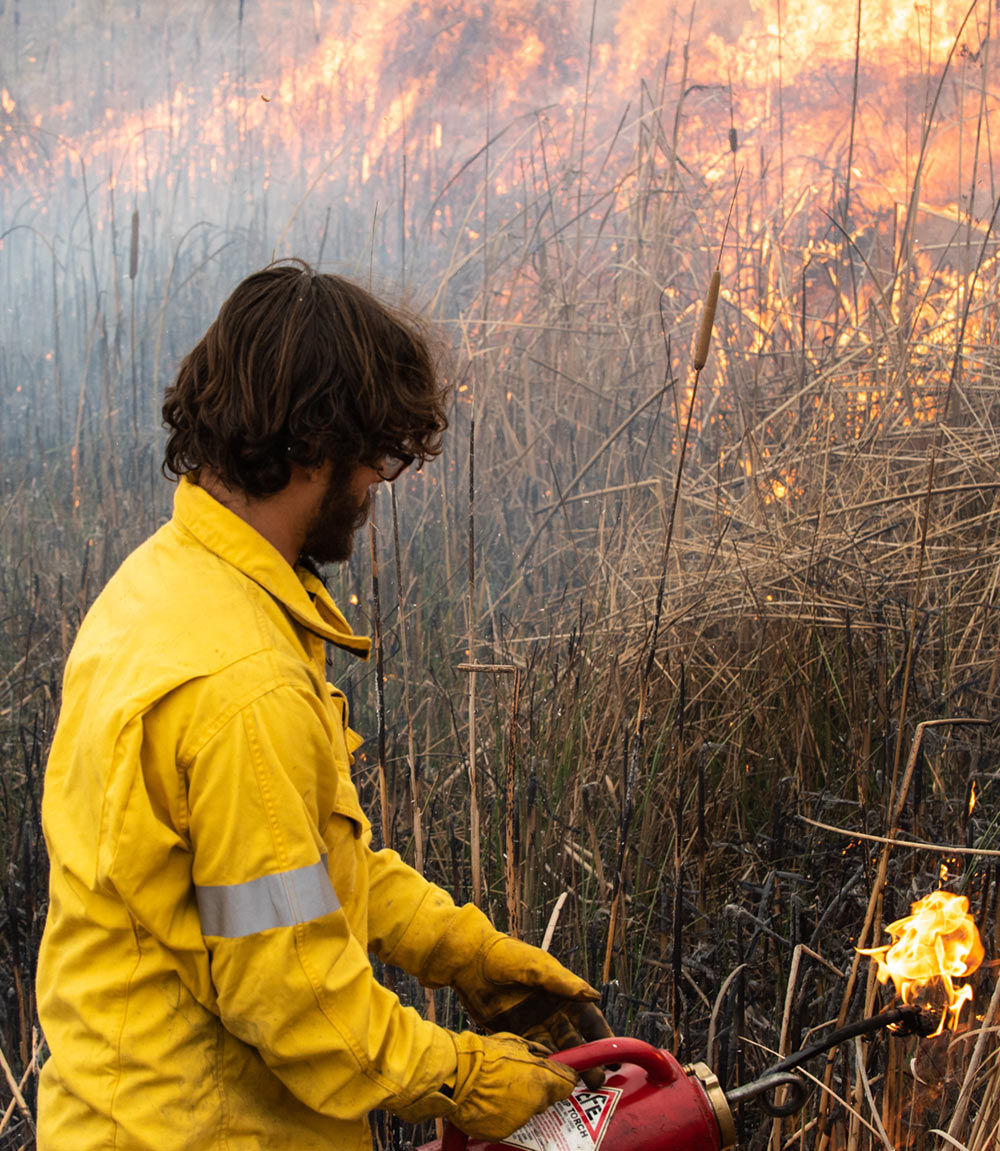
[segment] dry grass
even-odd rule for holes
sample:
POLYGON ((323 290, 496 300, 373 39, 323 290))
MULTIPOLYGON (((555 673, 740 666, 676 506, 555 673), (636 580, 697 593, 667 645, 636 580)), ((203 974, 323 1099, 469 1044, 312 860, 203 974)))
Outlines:
MULTIPOLYGON (((1000 368, 992 306, 998 279, 994 249, 980 231, 935 254, 922 249, 918 215, 901 240, 858 205, 850 239, 805 210, 747 225, 762 188, 745 178, 730 237, 719 251, 733 192, 673 162, 673 116, 648 110, 612 139, 593 142, 580 169, 542 121, 522 142, 518 197, 454 202, 482 226, 478 242, 457 245, 424 293, 455 344, 453 429, 445 459, 397 484, 395 518, 383 496, 378 511, 386 753, 359 760, 358 786, 384 837, 462 899, 480 891, 485 908, 535 942, 550 928, 553 952, 603 984, 608 1015, 619 1029, 713 1064, 726 1084, 742 1083, 825 1025, 872 1011, 879 993, 852 948, 881 940, 879 928, 938 882, 968 893, 990 957, 996 954, 1000 898, 995 809, 1000 545, 1000 368), (691 409, 691 350, 703 296, 718 258, 723 276, 713 344, 691 409), (470 502, 467 465, 475 417, 475 481, 470 502), (691 432, 678 486, 679 446, 690 414, 691 432), (478 546, 469 564, 470 510, 478 546), (474 664, 518 670, 485 675, 474 664)), ((149 256, 129 250, 130 290, 112 291, 107 251, 93 238, 67 272, 55 275, 44 243, 29 237, 15 267, 11 237, 0 256, 7 287, 32 282, 61 333, 54 365, 4 339, 0 362, 0 591, 1 1047, 24 1103, 0 1084, 0 1147, 28 1144, 39 1051, 30 984, 45 902, 37 809, 43 759, 56 715, 61 664, 82 612, 122 556, 168 513, 148 413, 173 364, 237 277, 260 260, 256 238, 208 229, 149 256)), ((748 1106, 740 1119, 745 1147, 848 1149, 994 1146, 1000 1112, 993 967, 976 979, 976 1024, 940 1041, 877 1037, 809 1067, 824 1085, 800 1116, 779 1122, 748 1106)), ((377 732, 373 671, 338 668, 362 728, 377 732)), ((331 576, 340 600, 370 602, 370 550, 331 576)), ((309 256, 310 230, 299 220, 287 239, 309 256)), ((456 1023, 456 1004, 439 995, 438 1018, 456 1023)))

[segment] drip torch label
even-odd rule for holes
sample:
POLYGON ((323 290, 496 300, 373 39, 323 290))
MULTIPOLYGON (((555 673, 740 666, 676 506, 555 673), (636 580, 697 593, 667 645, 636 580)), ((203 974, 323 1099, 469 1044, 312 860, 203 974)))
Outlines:
POLYGON ((503 1141, 505 1145, 529 1151, 597 1151, 608 1128, 617 1103, 622 1093, 622 1089, 605 1087, 594 1091, 579 1087, 570 1097, 531 1119, 503 1141))

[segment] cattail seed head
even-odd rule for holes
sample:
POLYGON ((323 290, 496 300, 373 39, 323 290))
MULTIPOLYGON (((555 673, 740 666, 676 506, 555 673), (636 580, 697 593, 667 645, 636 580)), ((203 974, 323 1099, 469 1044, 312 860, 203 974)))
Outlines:
POLYGON ((720 270, 716 268, 711 279, 703 310, 694 359, 694 369, 701 370, 705 365, 709 351, 720 285, 720 270))

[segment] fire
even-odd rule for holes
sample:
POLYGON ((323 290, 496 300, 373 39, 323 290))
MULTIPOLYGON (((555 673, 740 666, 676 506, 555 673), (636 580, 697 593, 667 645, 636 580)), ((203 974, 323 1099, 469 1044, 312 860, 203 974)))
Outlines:
MULTIPOLYGON (((913 6, 866 0, 854 23, 833 0, 756 0, 692 7, 633 0, 537 6, 524 0, 310 4, 312 20, 284 19, 297 5, 281 3, 219 8, 204 24, 196 0, 176 0, 162 26, 130 16, 98 29, 94 49, 59 55, 55 45, 75 43, 82 18, 68 10, 48 52, 21 57, 16 86, 0 86, 0 214, 19 220, 14 243, 83 253, 74 236, 83 201, 94 209, 98 254, 117 262, 122 253, 114 205, 140 212, 144 250, 154 252, 154 236, 203 237, 205 228, 258 237, 266 251, 342 259, 370 249, 374 258, 419 269, 443 299, 478 260, 498 273, 489 288, 491 320, 511 323, 549 297, 554 273, 530 258, 515 275, 504 251, 569 226, 589 268, 629 268, 634 236, 660 228, 649 207, 673 204, 681 164, 702 237, 719 236, 712 215, 733 206, 733 228, 724 250, 691 255, 700 296, 708 260, 721 262, 724 319, 691 427, 696 437, 727 408, 719 384, 802 348, 800 419, 815 407, 812 441, 825 447, 897 424, 909 428, 937 420, 944 384, 935 370, 899 379, 886 368, 874 316, 887 307, 891 327, 905 311, 903 293, 920 298, 919 355, 943 365, 960 338, 966 348, 992 347, 991 277, 1000 259, 991 222, 994 159, 985 144, 998 132, 1000 80, 986 2, 972 15, 965 0, 913 6), (847 403, 811 392, 835 349, 858 366, 855 382, 837 372, 847 403), (950 250, 984 253, 974 275, 950 250), (159 43, 173 44, 161 63, 159 43)), ((744 467, 762 504, 791 509, 805 489, 793 466, 755 454, 744 467)), ((661 278, 664 334, 697 320, 681 274, 661 278)), ((52 29, 25 16, 27 44, 48 43, 52 29)), ((625 292, 613 304, 623 314, 633 303, 625 292)))
MULTIPOLYGON (((312 42, 276 36, 267 18, 240 20, 240 33, 255 41, 247 59, 221 55, 195 61, 190 78, 170 76, 172 90, 160 91, 132 60, 117 59, 123 82, 89 90, 82 73, 76 98, 53 104, 44 58, 29 56, 15 96, 0 89, 0 135, 45 123, 44 143, 29 133, 5 161, 35 183, 57 137, 89 161, 119 161, 141 151, 164 173, 189 151, 199 161, 191 175, 205 196, 210 156, 227 156, 242 145, 255 155, 278 155, 285 170, 302 169, 308 185, 323 172, 372 174, 405 150, 411 174, 436 168, 430 152, 449 144, 462 155, 481 144, 484 126, 469 108, 488 107, 494 127, 547 108, 559 147, 572 151, 573 112, 585 102, 595 143, 614 135, 624 107, 651 76, 664 76, 661 104, 682 99, 685 155, 694 148, 710 183, 730 179, 730 157, 739 151, 771 171, 781 155, 780 197, 816 196, 849 150, 853 193, 885 209, 907 201, 912 180, 913 110, 926 104, 923 90, 955 49, 956 87, 943 95, 934 153, 921 175, 922 199, 967 225, 989 211, 988 181, 977 190, 975 158, 982 129, 977 101, 960 99, 963 92, 995 87, 983 51, 989 26, 967 18, 963 0, 914 7, 877 0, 865 3, 857 33, 832 0, 760 0, 693 13, 686 33, 678 6, 631 0, 609 2, 593 22, 589 3, 539 7, 517 0, 494 4, 409 4, 404 0, 374 0, 370 5, 316 5, 312 42), (663 70, 681 36, 687 40, 685 82, 663 70), (103 125, 86 116, 90 100, 103 102, 103 125), (853 99, 855 60, 861 71, 853 99), (134 92, 148 86, 138 108, 134 92)), ((521 152, 511 166, 512 185, 519 184, 521 152)), ((757 197, 748 175, 745 209, 757 197)), ((224 22, 216 30, 220 39, 234 30, 224 22)), ((148 182, 135 180, 136 195, 149 190, 148 182)))
POLYGON ((871 956, 878 965, 877 977, 882 984, 891 979, 905 1004, 941 1011, 940 1024, 935 1034, 939 1034, 947 1027, 956 1028, 962 1006, 973 997, 969 984, 956 985, 955 980, 967 977, 977 970, 984 957, 984 949, 966 897, 937 890, 912 905, 912 914, 888 925, 886 930, 893 938, 893 944, 873 949, 859 949, 860 953, 871 956))

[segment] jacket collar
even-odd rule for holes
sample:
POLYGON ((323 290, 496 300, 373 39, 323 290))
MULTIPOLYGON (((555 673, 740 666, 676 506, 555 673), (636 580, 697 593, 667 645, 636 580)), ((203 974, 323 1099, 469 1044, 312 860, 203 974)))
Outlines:
POLYGON ((197 485, 187 475, 180 479, 175 495, 173 519, 204 546, 259 585, 273 597, 304 627, 328 641, 363 658, 368 658, 371 645, 370 638, 355 635, 319 577, 300 565, 293 569, 276 549, 252 527, 197 485))

